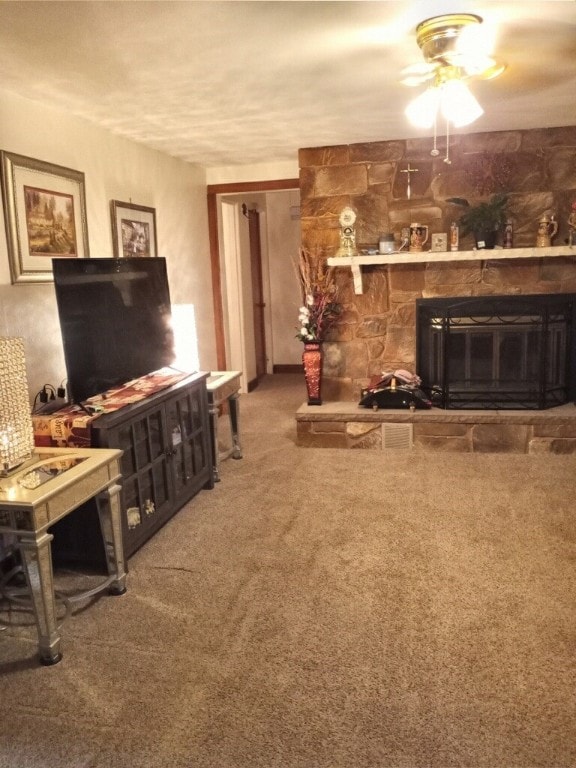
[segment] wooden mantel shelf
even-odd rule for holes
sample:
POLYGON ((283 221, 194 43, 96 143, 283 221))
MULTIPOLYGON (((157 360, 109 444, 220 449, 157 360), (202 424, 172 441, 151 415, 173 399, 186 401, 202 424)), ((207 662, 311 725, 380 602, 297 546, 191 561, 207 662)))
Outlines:
POLYGON ((565 245, 546 248, 516 248, 508 249, 498 248, 486 250, 479 250, 448 252, 438 252, 424 251, 416 253, 412 252, 398 252, 390 254, 361 255, 346 257, 330 257, 327 261, 330 266, 343 267, 350 267, 354 282, 355 294, 363 294, 362 267, 370 265, 384 265, 414 263, 428 263, 509 259, 507 260, 522 259, 562 257, 576 257, 576 246, 565 245))

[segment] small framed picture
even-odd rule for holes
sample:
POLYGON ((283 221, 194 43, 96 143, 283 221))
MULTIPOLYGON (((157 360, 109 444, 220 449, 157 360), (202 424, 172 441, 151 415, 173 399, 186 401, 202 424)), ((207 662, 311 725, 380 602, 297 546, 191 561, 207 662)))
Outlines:
POLYGON ((431 252, 442 252, 447 251, 447 233, 436 233, 431 235, 431 252))
POLYGON ((78 171, 9 152, 1 151, 2 186, 5 218, 12 283, 35 282, 53 282, 52 257, 84 258, 89 257, 84 174, 78 171))
POLYGON ((112 200, 111 209, 113 253, 115 258, 130 257, 157 257, 157 243, 155 209, 144 206, 112 200))

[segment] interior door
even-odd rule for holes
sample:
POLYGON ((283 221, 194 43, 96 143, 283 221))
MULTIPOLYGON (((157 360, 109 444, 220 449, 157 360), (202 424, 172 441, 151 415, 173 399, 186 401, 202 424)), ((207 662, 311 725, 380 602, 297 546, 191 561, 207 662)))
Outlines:
POLYGON ((254 333, 256 364, 256 376, 258 380, 266 374, 267 365, 266 352, 265 323, 264 311, 265 307, 263 288, 260 230, 260 215, 258 210, 248 210, 251 273, 253 304, 253 311, 254 333))

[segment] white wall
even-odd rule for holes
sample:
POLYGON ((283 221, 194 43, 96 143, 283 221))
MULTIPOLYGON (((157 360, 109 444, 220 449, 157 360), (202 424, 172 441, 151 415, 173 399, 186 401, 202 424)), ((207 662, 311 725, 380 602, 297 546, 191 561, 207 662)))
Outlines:
POLYGON ((301 303, 299 287, 294 265, 297 260, 301 239, 300 221, 291 217, 290 209, 299 206, 300 195, 298 190, 283 192, 268 192, 266 198, 270 297, 272 312, 272 337, 273 361, 275 365, 301 364, 302 344, 295 338, 298 325, 298 309, 301 303))
POLYGON ((207 176, 206 178, 207 184, 211 185, 246 182, 299 178, 299 170, 298 157, 296 156, 293 161, 272 162, 242 166, 232 166, 213 168, 209 168, 206 172, 207 176))
MULTIPOLYGON (((83 172, 85 177, 89 245, 91 258, 113 256, 110 215, 110 199, 155 207, 159 255, 167 259, 172 303, 194 303, 198 333, 200 365, 202 370, 216 369, 216 359, 206 200, 206 176, 204 170, 111 134, 67 113, 0 91, 0 148, 83 172)), ((66 377, 53 284, 11 284, 4 219, 0 225, 0 335, 21 336, 25 339, 29 385, 32 398, 45 382, 57 386, 66 377)))

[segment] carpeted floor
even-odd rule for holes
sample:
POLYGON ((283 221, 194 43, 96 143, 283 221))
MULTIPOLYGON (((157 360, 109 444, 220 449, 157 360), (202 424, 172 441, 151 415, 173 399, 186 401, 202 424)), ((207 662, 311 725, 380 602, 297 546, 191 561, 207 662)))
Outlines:
POLYGON ((63 626, 63 661, 50 669, 37 665, 35 629, 3 611, 0 621, 13 620, 0 637, 0 766, 14 768, 511 768, 571 768, 576 765, 575 671, 576 597, 574 496, 576 457, 328 450, 296 448, 294 412, 306 397, 301 376, 268 376, 257 390, 240 398, 244 459, 224 461, 216 489, 202 492, 131 559, 127 594, 119 598, 104 597, 70 617, 63 626))

